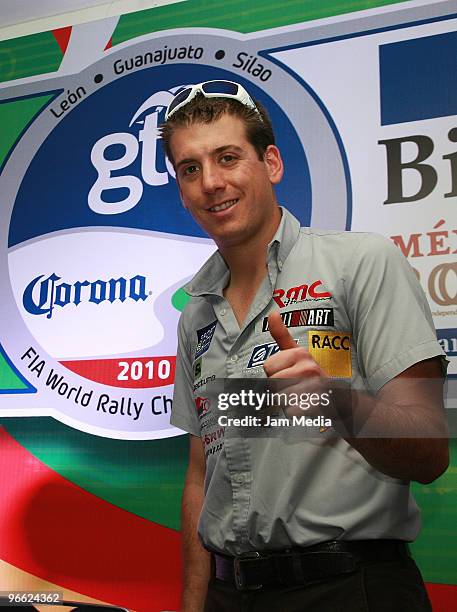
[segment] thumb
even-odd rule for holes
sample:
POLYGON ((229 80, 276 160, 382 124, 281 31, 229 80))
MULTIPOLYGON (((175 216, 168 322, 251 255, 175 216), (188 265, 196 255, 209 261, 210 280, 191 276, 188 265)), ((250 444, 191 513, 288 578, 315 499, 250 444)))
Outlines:
POLYGON ((275 311, 268 316, 268 321, 269 329, 270 333, 276 342, 280 350, 285 350, 298 347, 296 343, 290 334, 283 321, 278 311, 275 311))

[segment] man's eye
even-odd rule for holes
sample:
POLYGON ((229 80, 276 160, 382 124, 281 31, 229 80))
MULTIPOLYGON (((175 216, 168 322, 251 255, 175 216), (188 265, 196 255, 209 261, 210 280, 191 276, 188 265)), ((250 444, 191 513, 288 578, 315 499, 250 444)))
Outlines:
POLYGON ((234 155, 230 154, 224 154, 221 158, 221 162, 227 164, 233 162, 236 158, 234 155))
POLYGON ((190 175, 192 175, 196 173, 198 168, 197 167, 196 165, 190 165, 192 166, 188 166, 183 169, 183 174, 187 176, 190 175))

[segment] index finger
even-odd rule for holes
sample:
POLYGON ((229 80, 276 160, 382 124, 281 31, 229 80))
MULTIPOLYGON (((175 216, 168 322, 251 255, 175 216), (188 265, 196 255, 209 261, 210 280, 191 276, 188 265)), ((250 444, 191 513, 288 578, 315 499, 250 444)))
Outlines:
POLYGON ((278 311, 275 311, 268 316, 268 324, 270 333, 276 342, 280 350, 285 350, 298 347, 296 343, 290 334, 283 321, 278 311))

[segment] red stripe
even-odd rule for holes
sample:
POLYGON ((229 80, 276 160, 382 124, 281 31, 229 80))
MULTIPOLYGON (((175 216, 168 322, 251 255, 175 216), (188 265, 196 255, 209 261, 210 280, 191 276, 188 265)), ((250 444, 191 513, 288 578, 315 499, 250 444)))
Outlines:
POLYGON ((154 357, 120 358, 113 359, 67 360, 59 362, 72 371, 87 379, 107 385, 125 388, 153 388, 174 384, 176 356, 159 356, 154 357))
POLYGON ((296 327, 300 325, 301 310, 295 310, 297 311, 292 311, 291 316, 290 324, 289 327, 296 327))
MULTIPOLYGON (((0 481, 1 485, 0 510, 0 558, 29 573, 64 587, 101 600, 143 612, 158 612, 164 609, 178 609, 178 597, 181 573, 179 533, 148 521, 115 506, 85 491, 51 470, 17 443, 4 429, 0 427, 0 481)), ((10 585, 1 585, 3 590, 10 585)))
POLYGON ((433 612, 450 612, 453 610, 457 610, 457 585, 425 583, 432 605, 433 612))
POLYGON ((52 32, 60 48, 61 48, 62 54, 65 54, 71 36, 72 26, 67 26, 69 27, 65 27, 53 30, 52 32))

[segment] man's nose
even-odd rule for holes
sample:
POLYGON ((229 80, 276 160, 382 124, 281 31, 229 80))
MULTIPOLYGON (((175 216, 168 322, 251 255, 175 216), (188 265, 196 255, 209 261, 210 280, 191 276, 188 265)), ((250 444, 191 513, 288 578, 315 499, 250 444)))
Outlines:
POLYGON ((222 188, 225 186, 225 183, 222 170, 216 165, 212 164, 208 164, 202 168, 202 187, 204 191, 210 193, 222 188))

